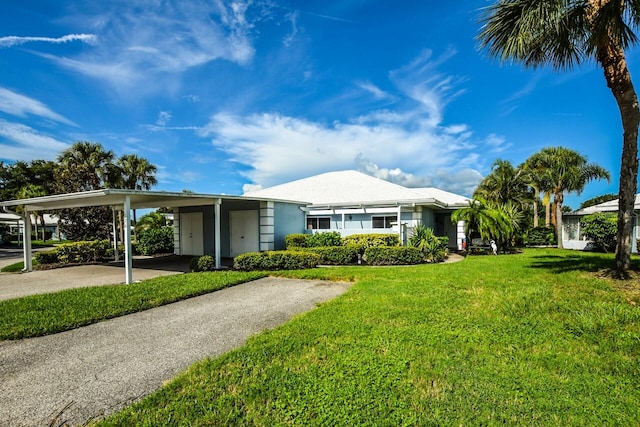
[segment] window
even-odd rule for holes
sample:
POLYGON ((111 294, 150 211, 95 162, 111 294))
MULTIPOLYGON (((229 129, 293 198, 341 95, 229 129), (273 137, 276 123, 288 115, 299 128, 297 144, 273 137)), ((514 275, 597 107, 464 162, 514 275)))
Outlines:
POLYGON ((307 230, 330 229, 331 227, 331 219, 328 217, 307 217, 307 230))
POLYGON ((372 228, 382 228, 387 229, 392 228, 392 223, 395 223, 397 220, 397 216, 393 215, 395 216, 372 216, 372 228))

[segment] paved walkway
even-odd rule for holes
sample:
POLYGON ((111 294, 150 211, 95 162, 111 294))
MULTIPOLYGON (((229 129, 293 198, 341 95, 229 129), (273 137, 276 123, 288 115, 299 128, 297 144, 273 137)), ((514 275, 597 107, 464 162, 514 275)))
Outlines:
POLYGON ((161 387, 165 382, 195 362, 207 357, 215 357, 241 345, 252 335, 286 322, 294 315, 314 308, 318 303, 335 297, 348 290, 349 284, 276 278, 265 278, 209 294, 50 336, 13 341, 0 341, 0 426, 21 426, 76 425, 116 411, 161 387))

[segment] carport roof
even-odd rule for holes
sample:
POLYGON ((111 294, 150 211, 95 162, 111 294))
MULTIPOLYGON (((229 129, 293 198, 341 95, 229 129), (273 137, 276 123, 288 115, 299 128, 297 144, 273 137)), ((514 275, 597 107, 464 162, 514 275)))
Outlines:
POLYGON ((107 206, 122 207, 126 196, 129 196, 131 208, 136 209, 167 207, 197 206, 219 204, 224 200, 242 200, 273 201, 273 199, 252 197, 206 194, 184 193, 157 191, 150 191, 115 189, 103 189, 83 192, 63 194, 0 202, 0 206, 8 207, 24 205, 27 211, 47 210, 96 206, 107 206))

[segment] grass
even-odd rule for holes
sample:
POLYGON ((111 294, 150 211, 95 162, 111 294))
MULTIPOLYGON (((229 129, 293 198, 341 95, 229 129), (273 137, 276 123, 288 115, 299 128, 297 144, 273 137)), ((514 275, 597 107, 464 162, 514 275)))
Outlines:
POLYGON ((228 271, 219 272, 193 273, 160 277, 128 285, 100 286, 65 290, 55 293, 35 295, 8 300, 0 301, 0 339, 16 339, 46 335, 72 329, 116 317, 144 310, 213 291, 266 276, 258 272, 240 272, 228 271))
MULTIPOLYGON (((24 268, 24 261, 20 261, 6 266, 1 269, 0 268, 0 272, 4 272, 15 273, 21 272, 24 268)), ((32 266, 35 267, 39 265, 39 262, 33 258, 32 262, 32 266)))
POLYGON ((640 309, 629 302, 627 296, 615 289, 612 281, 595 278, 593 273, 613 262, 610 256, 551 250, 529 250, 520 255, 470 257, 462 263, 395 268, 331 268, 282 273, 291 277, 354 280, 358 282, 346 294, 280 327, 252 338, 246 345, 219 358, 199 362, 158 391, 98 425, 195 425, 366 425, 387 426, 410 425, 638 425, 640 421, 640 309))

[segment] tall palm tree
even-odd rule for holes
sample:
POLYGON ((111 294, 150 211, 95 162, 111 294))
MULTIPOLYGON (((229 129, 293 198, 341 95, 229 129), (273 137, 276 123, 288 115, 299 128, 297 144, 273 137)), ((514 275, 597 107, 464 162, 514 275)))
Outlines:
POLYGON ((588 182, 597 179, 610 179, 610 175, 607 170, 596 164, 587 162, 586 158, 573 150, 562 147, 548 147, 531 156, 526 162, 533 170, 541 171, 547 182, 547 187, 546 191, 553 194, 553 217, 555 221, 558 247, 563 248, 562 239, 562 207, 565 192, 572 192, 581 193, 588 182))
MULTIPOLYGON (((115 187, 120 188, 138 190, 148 190, 158 183, 155 174, 157 171, 157 167, 149 162, 146 158, 140 157, 134 154, 119 156, 110 174, 111 184, 115 187)), ((134 208, 133 213, 133 223, 136 224, 136 211, 134 208)))
POLYGON ((519 207, 521 211, 526 211, 533 199, 531 192, 528 187, 528 181, 524 170, 520 168, 515 168, 509 161, 498 159, 493 163, 491 173, 486 176, 480 183, 474 193, 474 197, 478 197, 495 202, 501 205, 511 203, 519 207))
POLYGON ((465 233, 467 241, 469 244, 475 235, 479 235, 483 240, 498 239, 502 236, 509 234, 509 230, 506 229, 510 227, 508 219, 495 204, 487 202, 484 198, 479 197, 469 201, 469 207, 459 209, 453 212, 450 219, 455 223, 461 221, 465 221, 465 233))
POLYGON ((93 190, 103 188, 106 184, 108 178, 110 167, 113 164, 114 154, 111 150, 105 151, 101 144, 83 141, 79 141, 61 153, 58 158, 59 166, 59 181, 62 186, 61 190, 65 192, 93 190))
POLYGON ((595 60, 603 70, 605 79, 617 103, 623 125, 623 141, 619 193, 618 230, 615 267, 622 276, 631 268, 630 258, 634 217, 634 204, 637 187, 638 161, 638 129, 640 122, 640 109, 636 92, 627 65, 625 50, 637 42, 638 38, 632 29, 640 24, 640 0, 502 0, 484 9, 483 24, 479 37, 482 47, 487 49, 490 55, 502 61, 515 61, 531 67, 550 65, 557 69, 565 69, 589 60, 595 60))
MULTIPOLYGON (((519 166, 525 173, 528 184, 534 191, 534 210, 536 211, 534 215, 534 227, 538 227, 537 216, 537 205, 540 195, 542 195, 542 203, 545 208, 545 226, 549 227, 551 223, 551 198, 553 194, 553 184, 549 171, 545 166, 548 162, 539 160, 543 155, 529 159, 519 166)), ((555 227, 555 219, 553 223, 555 227)))

